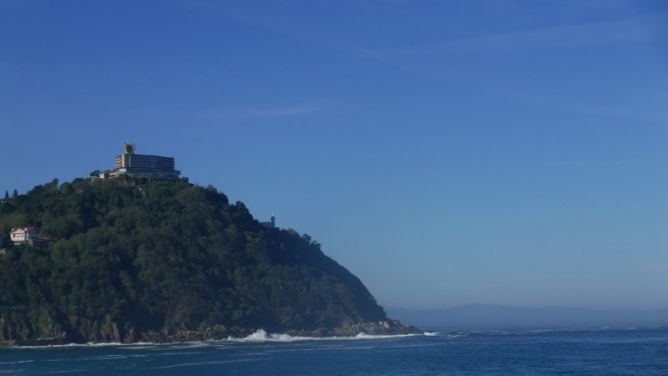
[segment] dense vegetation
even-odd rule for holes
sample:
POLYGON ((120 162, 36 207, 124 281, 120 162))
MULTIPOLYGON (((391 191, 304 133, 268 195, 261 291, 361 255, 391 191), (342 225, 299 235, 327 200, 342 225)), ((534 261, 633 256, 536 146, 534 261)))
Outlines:
POLYGON ((387 320, 384 312, 361 282, 344 268, 323 254, 318 244, 292 230, 266 228, 253 219, 243 203, 230 204, 226 196, 211 187, 203 188, 184 181, 147 181, 126 178, 110 180, 79 179, 60 185, 56 181, 36 187, 26 194, 7 197, 0 204, 0 236, 6 237, 12 227, 31 225, 38 228, 40 236, 51 240, 43 247, 19 246, 0 256, 0 340, 47 338, 59 338, 69 341, 134 341, 144 339, 164 339, 177 333, 216 333, 220 335, 261 328, 273 331, 326 330, 352 324, 387 320))

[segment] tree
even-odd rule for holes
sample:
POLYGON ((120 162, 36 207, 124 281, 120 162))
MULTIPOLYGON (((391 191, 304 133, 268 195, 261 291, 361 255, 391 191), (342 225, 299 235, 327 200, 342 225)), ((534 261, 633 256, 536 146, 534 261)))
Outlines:
POLYGON ((305 233, 302 236, 302 238, 306 243, 310 245, 312 240, 311 236, 305 233))
POLYGON ((5 191, 4 198, 5 201, 9 200, 9 192, 7 191, 5 191))
POLYGON ((14 198, 18 197, 18 192, 15 188, 13 191, 12 198, 14 198))

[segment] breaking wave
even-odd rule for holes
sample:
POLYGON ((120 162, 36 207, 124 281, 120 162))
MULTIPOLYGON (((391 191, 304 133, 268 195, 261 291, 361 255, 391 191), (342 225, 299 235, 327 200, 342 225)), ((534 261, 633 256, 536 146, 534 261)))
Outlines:
POLYGON ((293 336, 286 334, 268 334, 264 329, 260 329, 248 336, 243 338, 228 337, 226 341, 237 342, 286 342, 309 341, 349 340, 378 339, 398 338, 418 336, 428 336, 439 335, 434 332, 425 332, 422 334, 410 334, 388 335, 372 335, 364 333, 360 333, 355 336, 342 336, 320 337, 293 336))
POLYGON ((145 349, 158 346, 172 346, 176 345, 192 347, 199 347, 223 343, 248 343, 279 342, 320 341, 366 340, 400 338, 422 336, 432 337, 441 335, 439 332, 427 332, 412 334, 382 335, 373 335, 364 333, 360 333, 355 336, 307 337, 309 336, 292 336, 288 334, 272 333, 267 333, 264 329, 260 329, 244 338, 230 337, 220 340, 177 342, 159 343, 151 342, 139 342, 126 344, 117 342, 105 343, 93 343, 79 344, 75 343, 54 345, 34 346, 16 346, 16 348, 31 349, 81 347, 122 347, 128 349, 145 349))

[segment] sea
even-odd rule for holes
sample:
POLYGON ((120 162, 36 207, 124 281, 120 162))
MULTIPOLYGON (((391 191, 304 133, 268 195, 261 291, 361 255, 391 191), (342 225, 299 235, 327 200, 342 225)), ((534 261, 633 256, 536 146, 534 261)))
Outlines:
POLYGON ((144 343, 124 345, 118 344, 99 344, 4 348, 0 349, 0 375, 279 375, 668 375, 668 328, 602 329, 592 330, 505 330, 456 332, 444 330, 437 330, 409 336, 375 336, 361 335, 350 338, 302 338, 259 331, 246 338, 203 342, 159 344, 144 343))

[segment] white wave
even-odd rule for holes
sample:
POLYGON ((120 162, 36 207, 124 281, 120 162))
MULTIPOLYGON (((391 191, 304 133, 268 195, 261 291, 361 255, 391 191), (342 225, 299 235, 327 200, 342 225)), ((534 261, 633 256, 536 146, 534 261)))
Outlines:
POLYGON ((131 350, 133 346, 135 346, 139 348, 144 348, 148 346, 153 346, 157 344, 158 343, 152 342, 145 342, 139 341, 141 342, 134 342, 127 344, 122 344, 127 348, 131 348, 131 350))
POLYGON ((26 345, 24 346, 20 345, 14 347, 21 349, 34 349, 55 348, 59 348, 82 347, 103 347, 122 346, 123 344, 118 342, 98 343, 91 342, 83 344, 79 343, 74 343, 51 345, 26 345))
POLYGON ((315 339, 310 337, 291 336, 287 334, 268 334, 264 329, 260 329, 244 338, 228 337, 226 341, 235 342, 292 342, 297 341, 310 340, 315 339))
POLYGON ((258 329, 257 331, 243 338, 231 337, 221 340, 194 341, 180 342, 169 342, 165 343, 149 342, 120 343, 116 342, 102 343, 95 343, 91 342, 83 344, 75 343, 52 345, 26 346, 16 346, 16 348, 27 349, 61 348, 78 347, 122 347, 126 349, 135 350, 158 348, 164 346, 168 346, 174 349, 184 349, 210 346, 219 343, 231 342, 236 343, 279 342, 313 341, 362 340, 400 338, 420 336, 439 336, 440 332, 429 332, 410 334, 382 335, 373 335, 362 332, 354 336, 309 337, 307 336, 292 336, 288 334, 278 333, 268 333, 262 329, 258 329))
MULTIPOLYGON (((383 339, 409 337, 422 335, 420 334, 410 334, 388 335, 372 335, 361 332, 355 336, 342 336, 320 337, 293 336, 286 334, 268 334, 264 329, 260 329, 248 336, 243 338, 228 337, 226 341, 233 342, 285 342, 308 341, 320 341, 343 340, 364 340, 383 339)), ((421 334, 425 336, 429 334, 421 334)))
POLYGON ((21 360, 19 361, 14 361, 0 362, 0 365, 13 365, 20 364, 31 363, 35 361, 33 360, 21 360))
POLYGON ((466 337, 469 335, 465 334, 461 334, 454 333, 456 334, 448 334, 447 337, 448 338, 452 339, 457 338, 466 337))
POLYGON ((205 347, 213 341, 188 341, 186 342, 137 342, 129 343, 109 342, 95 343, 97 342, 79 343, 72 343, 52 345, 24 345, 14 346, 14 348, 21 349, 70 348, 89 347, 122 347, 123 349, 134 350, 148 350, 168 346, 175 349, 186 348, 205 347))
POLYGON ((363 333, 360 333, 354 337, 350 338, 351 337, 342 337, 340 338, 361 339, 383 339, 394 338, 411 337, 421 335, 419 334, 410 334, 388 335, 371 335, 361 332, 363 333))

